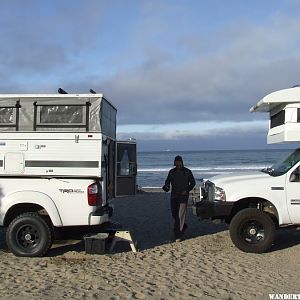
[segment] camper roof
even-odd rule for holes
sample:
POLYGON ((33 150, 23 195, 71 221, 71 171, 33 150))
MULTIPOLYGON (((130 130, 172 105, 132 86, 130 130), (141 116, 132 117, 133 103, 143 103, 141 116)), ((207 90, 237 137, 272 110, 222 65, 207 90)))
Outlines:
POLYGON ((56 131, 77 132, 84 131, 99 132, 115 139, 116 133, 116 119, 117 109, 101 94, 92 94, 0 94, 0 131, 20 131, 24 132, 39 131, 52 132, 56 131))
POLYGON ((74 98, 79 97, 83 97, 92 98, 90 97, 96 98, 103 97, 103 94, 0 94, 0 98, 5 98, 9 99, 12 98, 43 98, 60 98, 69 97, 74 98))
POLYGON ((269 94, 260 100, 257 104, 250 108, 250 112, 258 112, 256 111, 265 112, 269 112, 275 108, 283 103, 289 104, 290 103, 295 103, 299 102, 300 104, 300 87, 298 86, 297 86, 292 88, 280 90, 269 94))
POLYGON ((74 100, 79 99, 77 100, 82 99, 81 100, 85 98, 91 100, 91 99, 95 99, 104 98, 110 105, 116 109, 112 103, 106 99, 105 98, 103 94, 94 94, 90 93, 92 94, 0 94, 0 101, 4 100, 16 100, 20 99, 32 101, 33 99, 36 101, 47 101, 57 99, 55 100, 61 99, 61 101, 70 99, 74 100))
POLYGON ((11 99, 28 98, 32 98, 45 99, 45 98, 49 99, 58 98, 102 98, 103 96, 103 94, 0 94, 0 99, 11 99))

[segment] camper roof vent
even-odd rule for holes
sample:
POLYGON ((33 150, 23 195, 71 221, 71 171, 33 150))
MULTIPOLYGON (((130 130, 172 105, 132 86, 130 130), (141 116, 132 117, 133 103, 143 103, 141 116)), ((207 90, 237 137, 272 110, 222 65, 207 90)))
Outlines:
POLYGON ((61 94, 68 94, 66 91, 61 88, 58 88, 58 93, 61 94))

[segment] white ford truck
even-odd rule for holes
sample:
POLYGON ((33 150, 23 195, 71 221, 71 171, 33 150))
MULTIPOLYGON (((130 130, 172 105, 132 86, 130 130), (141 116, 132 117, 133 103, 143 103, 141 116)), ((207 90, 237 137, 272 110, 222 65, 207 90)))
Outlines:
POLYGON ((135 193, 136 157, 135 142, 116 143, 116 108, 100 94, 86 94, 18 94, 0 95, 0 226, 7 227, 6 240, 9 249, 17 256, 43 256, 51 246, 58 228, 70 226, 87 226, 100 225, 108 222, 112 213, 112 209, 109 205, 109 200, 118 195, 135 193))
MULTIPOLYGON (((213 177, 206 181, 201 189, 200 199, 194 203, 194 212, 203 219, 223 219, 230 225, 229 230, 232 241, 241 251, 257 253, 265 252, 273 244, 276 228, 296 225, 300 225, 300 149, 296 149, 288 157, 268 168, 259 171, 248 173, 221 175, 213 177)), ((250 109, 251 112, 259 111, 269 112, 270 118, 268 136, 268 143, 281 143, 300 142, 300 87, 295 87, 274 92, 266 96, 250 109)))

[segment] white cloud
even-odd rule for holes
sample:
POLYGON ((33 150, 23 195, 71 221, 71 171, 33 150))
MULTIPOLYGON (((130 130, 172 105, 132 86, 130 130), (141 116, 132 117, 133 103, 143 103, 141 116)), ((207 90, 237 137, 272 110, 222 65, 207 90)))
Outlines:
MULTIPOLYGON (((41 13, 36 1, 25 1, 16 14, 8 16, 0 13, 0 37, 4 42, 0 49, 0 56, 5 58, 0 62, 0 90, 7 92, 25 91, 36 92, 54 92, 60 86, 72 91, 86 91, 91 88, 104 93, 118 108, 118 124, 181 124, 179 129, 183 131, 181 123, 200 122, 209 122, 248 121, 265 118, 265 116, 251 115, 247 110, 268 92, 299 83, 300 74, 298 49, 300 45, 300 20, 292 11, 283 13, 276 12, 264 19, 243 21, 240 16, 235 16, 234 22, 208 29, 202 27, 201 20, 195 24, 195 19, 190 21, 187 6, 181 4, 141 1, 137 15, 123 24, 113 20, 107 24, 102 20, 110 6, 103 1, 78 1, 76 5, 69 5, 72 1, 62 1, 53 14, 41 13), (106 71, 107 64, 103 63, 106 47, 105 32, 119 49, 109 57, 110 68, 106 71), (127 27, 126 36, 110 35, 112 28, 117 22, 116 28, 127 27), (94 62, 85 64, 85 59, 94 62)), ((169 136, 187 135, 190 131, 182 133, 170 130, 169 136)), ((10 12, 17 8, 19 1, 11 1, 10 12)), ((288 1, 297 7, 297 1, 288 1)), ((126 11, 127 14, 131 16, 132 11, 126 11)), ((218 6, 219 12, 223 6, 218 6)))
POLYGON ((222 122, 222 124, 216 123, 179 123, 172 125, 163 125, 159 126, 149 125, 144 125, 140 126, 136 125, 118 127, 118 131, 117 135, 119 140, 125 140, 129 138, 134 138, 138 140, 169 140, 192 139, 196 138, 203 139, 214 137, 216 138, 220 137, 231 136, 231 137, 245 135, 252 135, 266 133, 268 125, 267 121, 252 121, 248 122, 222 122))
MULTIPOLYGON (((164 124, 180 122, 205 121, 253 120, 253 116, 248 113, 248 109, 267 93, 296 84, 300 77, 300 59, 298 53, 300 41, 300 19, 277 15, 262 24, 255 24, 243 23, 236 27, 224 28, 209 38, 210 48, 215 47, 213 51, 204 51, 191 54, 192 58, 188 58, 180 63, 173 59, 173 51, 167 51, 158 43, 148 50, 144 63, 130 70, 122 71, 100 84, 111 95, 119 110, 119 119, 121 124, 150 124, 155 123, 164 124)), ((193 40, 205 43, 196 34, 193 40)))

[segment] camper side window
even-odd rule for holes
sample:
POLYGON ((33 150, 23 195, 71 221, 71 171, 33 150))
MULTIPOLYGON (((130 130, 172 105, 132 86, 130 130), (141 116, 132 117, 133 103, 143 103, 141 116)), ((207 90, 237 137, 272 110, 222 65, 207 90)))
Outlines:
POLYGON ((41 106, 40 109, 40 114, 39 123, 42 124, 77 124, 81 125, 85 123, 84 117, 85 115, 83 112, 83 106, 54 106, 56 105, 50 106, 41 106))
POLYGON ((285 110, 283 110, 274 115, 270 117, 270 128, 273 128, 284 124, 285 122, 285 110))
POLYGON ((297 111, 297 123, 300 123, 300 108, 298 108, 297 111))
POLYGON ((34 102, 34 130, 37 130, 41 128, 56 128, 61 129, 70 128, 68 129, 74 128, 78 129, 79 128, 85 129, 87 132, 89 129, 89 110, 90 102, 79 104, 58 104, 54 105, 46 104, 39 104, 36 102, 34 102))
POLYGON ((3 130, 14 130, 18 131, 19 129, 19 110, 21 107, 20 102, 18 101, 15 102, 17 103, 13 106, 0 107, 0 126, 2 129, 5 128, 7 128, 3 130))
POLYGON ((14 124, 15 122, 15 120, 14 111, 12 107, 0 107, 0 124, 3 125, 10 124, 14 124))

